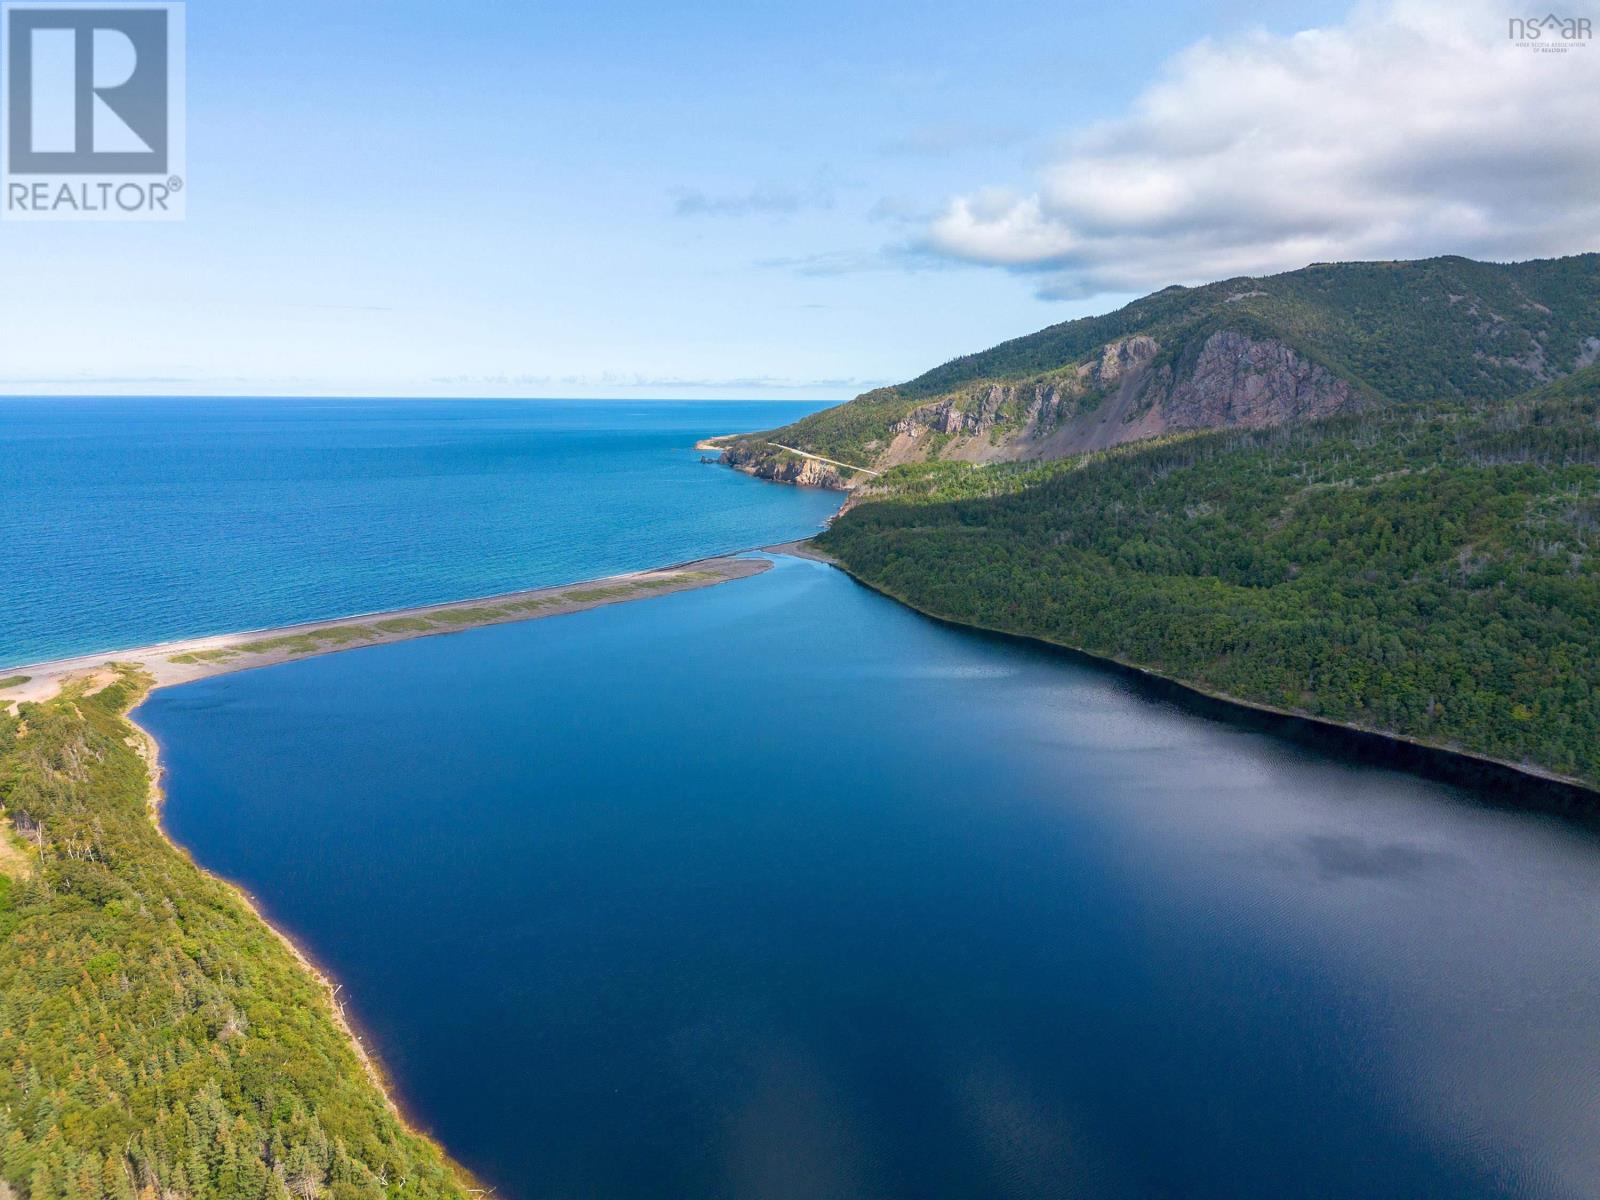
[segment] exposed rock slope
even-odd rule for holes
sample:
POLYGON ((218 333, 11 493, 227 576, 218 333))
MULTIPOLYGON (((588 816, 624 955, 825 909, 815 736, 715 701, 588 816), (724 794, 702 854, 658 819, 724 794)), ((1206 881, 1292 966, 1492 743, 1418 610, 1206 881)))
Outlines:
POLYGON ((777 431, 731 440, 722 461, 765 478, 828 487, 851 487, 866 477, 793 454, 776 444, 875 470, 932 459, 980 462, 1056 459, 1179 432, 1224 428, 1259 428, 1396 402, 1507 396, 1582 368, 1600 354, 1600 255, 1519 264, 1484 264, 1462 259, 1321 265, 1271 278, 1231 280, 1197 289, 1169 288, 1106 316, 1069 322, 949 363, 899 387, 881 389, 777 431))

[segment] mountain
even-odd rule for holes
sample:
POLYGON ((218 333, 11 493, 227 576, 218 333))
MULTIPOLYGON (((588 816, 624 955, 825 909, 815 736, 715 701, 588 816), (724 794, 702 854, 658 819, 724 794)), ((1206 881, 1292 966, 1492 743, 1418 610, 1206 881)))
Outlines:
MULTIPOLYGON (((902 467, 870 482, 819 542, 860 580, 927 613, 955 621, 1044 640, 1138 667, 1215 695, 1480 755, 1600 788, 1600 366, 1509 398, 1516 381, 1562 370, 1592 355, 1594 256, 1512 268, 1488 268, 1455 260, 1395 267, 1317 268, 1291 276, 1296 292, 1318 280, 1341 285, 1341 328, 1383 328, 1384 336, 1340 345, 1352 399, 1324 420, 1189 433, 1052 463, 928 463, 902 467), (1386 269, 1417 306, 1413 322, 1393 290, 1374 285, 1386 269), (1469 299, 1439 299, 1434 287, 1459 288, 1467 277, 1481 282, 1469 299), (1475 340, 1457 339, 1463 305, 1477 308, 1475 340)), ((941 369, 944 380, 1006 369, 1070 344, 1068 326, 941 369)), ((1292 287, 1263 281, 1280 298, 1292 287)))
POLYGON ((900 386, 881 389, 778 430, 720 440, 724 462, 762 477, 834 487, 854 486, 871 477, 850 467, 881 471, 906 463, 1048 461, 1167 435, 1211 429, 1256 428, 1366 411, 1397 402, 1506 398, 1600 361, 1600 254, 1498 265, 1454 257, 1407 262, 1320 264, 1277 276, 1237 278, 1196 288, 1170 287, 1107 315, 1070 321, 950 362, 900 386))

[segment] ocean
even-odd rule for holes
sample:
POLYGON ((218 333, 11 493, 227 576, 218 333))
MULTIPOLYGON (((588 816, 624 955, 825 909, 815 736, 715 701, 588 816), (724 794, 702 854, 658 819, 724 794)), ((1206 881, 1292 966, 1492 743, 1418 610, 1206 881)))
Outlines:
POLYGON ((771 486, 700 462, 693 444, 707 435, 778 427, 822 406, 796 403, 161 399, 0 399, 0 501, 8 521, 0 546, 0 666, 569 582, 809 536, 838 508, 839 495, 771 486))
MULTIPOLYGON (((781 557, 766 575, 695 592, 285 664, 157 692, 137 713, 163 746, 167 829, 204 866, 240 883, 332 973, 411 1115, 507 1200, 579 1196, 608 1200, 975 1200, 1281 1200, 1286 1196, 1562 1200, 1600 1195, 1600 837, 1593 824, 1505 807, 1503 797, 1410 776, 1379 758, 1351 759, 1339 738, 1284 738, 1079 658, 930 622, 817 563, 781 557)), ((0 544, 0 663, 25 661, 568 581, 790 540, 818 529, 841 497, 766 484, 697 461, 700 436, 792 421, 812 406, 767 404, 0 400, 0 492, 10 524, 0 544)))

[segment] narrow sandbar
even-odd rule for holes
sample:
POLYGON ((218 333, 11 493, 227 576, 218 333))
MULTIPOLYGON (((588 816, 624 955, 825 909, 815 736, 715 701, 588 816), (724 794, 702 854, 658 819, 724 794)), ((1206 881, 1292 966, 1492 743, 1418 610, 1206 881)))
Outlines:
POLYGON ((93 680, 113 663, 135 666, 150 677, 153 688, 169 687, 207 677, 357 648, 460 632, 488 625, 534 620, 707 587, 760 574, 773 565, 766 559, 726 556, 564 585, 282 627, 175 641, 137 649, 114 651, 10 668, 1 673, 18 682, 0 692, 0 705, 50 699, 70 680, 93 680))

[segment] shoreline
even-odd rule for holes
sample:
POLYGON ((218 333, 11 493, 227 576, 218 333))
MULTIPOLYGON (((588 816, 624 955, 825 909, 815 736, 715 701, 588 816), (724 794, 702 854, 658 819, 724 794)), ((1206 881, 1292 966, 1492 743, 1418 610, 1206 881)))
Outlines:
POLYGON ((166 828, 162 816, 166 795, 160 742, 136 717, 138 709, 155 691, 211 677, 349 650, 557 616, 714 586, 765 573, 774 564, 762 559, 722 555, 666 567, 499 595, 158 644, 140 649, 88 655, 7 669, 5 674, 26 677, 24 682, 0 695, 0 706, 55 699, 71 685, 94 691, 133 671, 144 679, 143 695, 121 716, 146 773, 146 815, 167 848, 223 887, 281 944, 323 997, 327 1012, 391 1114, 414 1135, 433 1144, 446 1161, 472 1184, 479 1183, 404 1102, 404 1097, 338 997, 345 987, 269 915, 257 898, 238 883, 202 865, 166 828), (280 643, 251 650, 259 642, 280 643))
MULTIPOLYGON (((751 578, 773 568, 767 560, 726 556, 527 591, 161 644, 137 650, 85 656, 0 671, 30 676, 28 683, 0 696, 0 705, 58 694, 66 684, 84 682, 94 689, 124 666, 136 666, 149 680, 144 696, 124 714, 147 774, 147 813, 164 844, 228 890, 288 952, 324 998, 329 1015, 392 1115, 414 1134, 432 1143, 456 1171, 477 1182, 411 1109, 339 997, 345 986, 269 916, 260 902, 240 884, 200 864, 167 830, 161 817, 165 799, 161 744, 136 718, 138 709, 151 692, 204 678, 377 645, 568 614, 751 578), (382 621, 410 621, 465 612, 475 619, 379 631, 366 640, 303 639, 320 631, 368 627, 382 621), (295 644, 254 651, 243 649, 248 643, 290 638, 295 644), (221 649, 227 656, 175 663, 170 660, 221 649)), ((1355 757, 1375 756, 1375 745, 1398 757, 1387 761, 1395 769, 1471 786, 1518 780, 1553 796, 1565 792, 1568 805, 1549 803, 1551 809, 1582 805, 1593 812, 1600 790, 1584 782, 1497 759, 1212 692, 1153 670, 1048 639, 943 617, 860 577, 808 538, 748 552, 791 556, 831 565, 864 588, 929 619, 962 631, 1067 653, 1096 668, 1138 680, 1153 695, 1220 719, 1247 723, 1291 742, 1300 731, 1353 740, 1346 748, 1355 757)))
POLYGON ((390 1112, 416 1135, 432 1141, 458 1169, 466 1171, 401 1102, 394 1084, 337 997, 344 986, 302 946, 268 916, 258 899, 239 883, 201 865, 167 830, 161 817, 166 797, 162 782, 164 775, 159 741, 134 715, 155 688, 148 688, 143 698, 122 716, 138 740, 137 752, 145 764, 148 780, 147 815, 169 849, 187 859, 200 872, 222 885, 265 927, 315 983, 327 1004, 329 1016, 343 1035, 371 1083, 381 1095, 390 1112))
MULTIPOLYGON (((1270 718, 1290 723, 1321 736, 1347 739, 1346 753, 1370 753, 1378 745, 1404 761, 1397 769, 1460 785, 1490 787, 1512 781, 1538 789, 1551 809, 1600 812, 1600 784, 1464 749, 1440 745, 1398 733, 1347 723, 1305 712, 1290 710, 1217 692, 1143 666, 1043 637, 955 619, 929 610, 859 576, 839 560, 818 551, 806 556, 830 563, 866 589, 927 618, 953 628, 1022 643, 1075 656, 1098 668, 1135 678, 1198 710, 1208 706, 1236 721, 1252 717, 1258 724, 1270 718)), ((1289 737, 1281 728, 1275 736, 1289 737)))
POLYGON ((740 557, 745 551, 548 587, 165 642, 132 649, 101 652, 4 668, 0 674, 24 680, 0 692, 0 708, 51 699, 69 682, 103 677, 114 665, 132 665, 150 677, 150 691, 216 676, 361 648, 458 633, 477 628, 542 619, 713 586, 764 573, 772 564, 761 559, 740 557))

